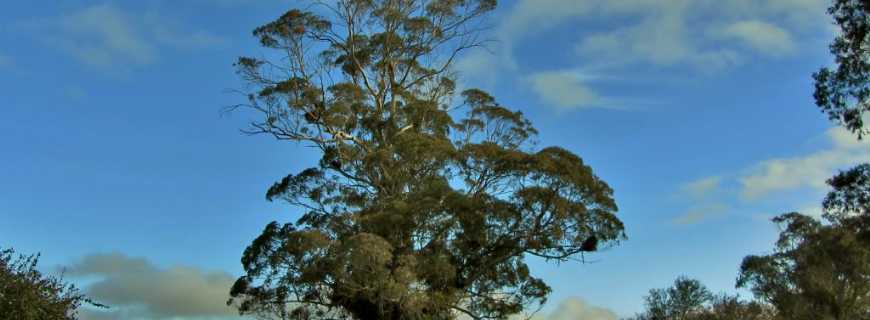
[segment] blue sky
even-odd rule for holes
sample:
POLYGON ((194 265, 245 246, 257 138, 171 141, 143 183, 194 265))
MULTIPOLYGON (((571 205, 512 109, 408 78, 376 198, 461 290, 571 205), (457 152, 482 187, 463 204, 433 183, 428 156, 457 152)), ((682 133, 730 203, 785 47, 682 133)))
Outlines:
MULTIPOLYGON (((500 2, 498 10, 487 18, 489 50, 470 51, 456 64, 464 87, 480 87, 491 92, 503 104, 523 111, 540 131, 540 145, 560 145, 582 156, 614 190, 629 239, 619 246, 587 258, 588 264, 532 265, 554 289, 543 319, 611 319, 639 311, 647 289, 666 286, 681 274, 700 279, 715 291, 731 291, 742 257, 771 250, 777 231, 768 218, 794 209, 817 215, 826 177, 870 157, 870 146, 829 124, 812 104, 812 72, 831 62, 826 47, 834 33, 822 0, 628 0, 624 1, 524 0, 500 2)), ((303 146, 239 133, 253 115, 242 112, 223 114, 221 108, 243 100, 230 90, 242 88, 231 66, 237 56, 263 53, 249 31, 293 7, 293 0, 87 1, 14 1, 0 15, 0 142, 0 246, 43 254, 43 266, 66 266, 69 275, 96 296, 112 296, 116 310, 89 318, 217 319, 232 312, 220 307, 231 279, 241 274, 239 259, 244 248, 270 220, 293 221, 298 210, 264 200, 265 190, 274 180, 313 164, 317 156, 303 146), (180 305, 169 297, 189 297, 195 293, 203 298, 180 305)))

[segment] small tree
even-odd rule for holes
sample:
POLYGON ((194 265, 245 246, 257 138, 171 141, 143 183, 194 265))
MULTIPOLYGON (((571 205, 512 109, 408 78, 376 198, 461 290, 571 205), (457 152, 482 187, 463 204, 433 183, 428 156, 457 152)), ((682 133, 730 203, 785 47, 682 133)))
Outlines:
POLYGON ((823 68, 813 75, 815 82, 815 90, 814 97, 819 108, 828 115, 830 119, 841 124, 854 133, 860 138, 868 132, 864 125, 864 116, 870 109, 870 44, 870 1, 864 0, 834 0, 828 11, 833 17, 840 30, 839 34, 830 46, 830 51, 834 55, 837 66, 835 70, 823 68))
POLYGON ((495 7, 495 0, 341 0, 333 2, 315 2, 310 11, 290 10, 276 20, 253 30, 262 45, 276 54, 261 58, 243 57, 237 61, 238 72, 251 87, 248 102, 235 107, 253 110, 260 116, 247 132, 268 134, 282 140, 307 143, 323 154, 317 166, 289 175, 273 185, 265 196, 270 200, 283 200, 305 211, 295 223, 271 223, 245 251, 241 261, 247 273, 232 287, 231 294, 242 314, 269 314, 280 318, 451 319, 461 314, 477 319, 501 319, 523 310, 527 305, 543 303, 551 289, 540 279, 533 277, 525 261, 529 255, 562 262, 615 243, 624 236, 611 189, 576 154, 558 147, 536 148, 532 142, 536 131, 522 113, 509 110, 484 91, 469 89, 457 96, 451 63, 465 49, 479 45, 477 19, 495 7))
POLYGON ((660 289, 651 289, 645 298, 646 308, 645 312, 637 316, 637 320, 686 320, 693 316, 702 312, 707 302, 711 300, 713 296, 706 287, 697 280, 680 276, 676 279, 671 287, 660 289))
POLYGON ((59 278, 50 276, 45 276, 36 269, 39 257, 38 255, 16 255, 12 249, 2 249, 0 253, 0 319, 17 320, 71 320, 77 318, 77 310, 84 303, 93 303, 72 285, 66 283, 59 278))
POLYGON ((636 320, 774 320, 774 313, 769 306, 757 302, 740 300, 739 297, 724 294, 714 295, 699 281, 681 276, 677 278, 672 286, 664 289, 652 289, 645 298, 647 310, 631 319, 636 320))

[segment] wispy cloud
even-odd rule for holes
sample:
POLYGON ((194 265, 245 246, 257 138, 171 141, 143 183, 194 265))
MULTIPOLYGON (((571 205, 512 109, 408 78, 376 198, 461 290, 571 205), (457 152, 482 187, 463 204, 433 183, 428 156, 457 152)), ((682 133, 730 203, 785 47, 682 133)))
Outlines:
POLYGON ((629 23, 615 26, 608 30, 590 34, 580 40, 576 47, 578 54, 586 60, 599 64, 606 63, 615 68, 631 65, 644 64, 661 67, 684 66, 701 69, 719 69, 736 64, 740 60, 734 49, 723 46, 705 47, 701 35, 697 33, 694 21, 689 21, 688 17, 696 8, 692 7, 689 2, 679 1, 662 1, 660 2, 647 2, 633 6, 611 4, 598 9, 603 15, 623 18, 628 17, 629 23))
POLYGON ((612 60, 615 56, 611 53, 618 49, 624 62, 639 62, 666 65, 690 64, 702 67, 713 59, 733 60, 732 53, 748 54, 752 52, 742 52, 738 42, 750 42, 750 49, 767 55, 773 50, 784 50, 791 45, 792 34, 807 31, 816 31, 825 25, 824 14, 825 1, 817 0, 716 1, 708 0, 689 1, 679 0, 650 1, 646 0, 608 1, 565 0, 525 0, 519 2, 509 13, 499 29, 498 38, 514 47, 527 37, 569 22, 577 23, 600 22, 602 18, 620 18, 621 24, 605 26, 605 30, 590 33, 580 39, 578 50, 588 58, 612 60), (716 32, 733 35, 735 42, 715 36, 716 32), (770 40, 774 43, 764 44, 759 40, 770 40))
MULTIPOLYGON (((687 204, 687 209, 671 221, 676 224, 682 225, 698 223, 712 217, 721 216, 732 210, 761 202, 768 202, 790 197, 796 194, 813 194, 813 201, 821 201, 821 197, 828 189, 826 181, 839 170, 844 170, 861 163, 870 162, 870 142, 857 140, 855 136, 846 130, 836 127, 826 131, 824 137, 828 142, 826 146, 817 151, 795 156, 762 160, 734 174, 711 176, 687 183, 679 187, 678 194, 687 204)), ((822 211, 817 202, 801 202, 794 208, 783 207, 781 212, 793 210, 816 217, 821 216, 822 211)), ((773 215, 765 213, 756 215, 768 218, 773 215)))
POLYGON ((534 91, 546 102, 560 108, 577 108, 598 107, 602 106, 603 99, 590 88, 583 83, 581 79, 575 74, 571 72, 543 72, 530 75, 529 80, 534 91))
POLYGON ((223 39, 204 30, 195 30, 191 31, 177 23, 154 12, 129 12, 110 4, 100 4, 76 10, 62 16, 50 19, 40 19, 34 23, 28 23, 26 30, 51 35, 43 38, 46 45, 50 46, 70 55, 81 62, 88 65, 117 71, 133 67, 146 65, 158 62, 163 49, 169 48, 184 49, 212 47, 224 43, 223 39))
POLYGON ((740 194, 742 199, 749 201, 756 200, 777 192, 805 188, 812 188, 816 190, 823 190, 827 188, 825 181, 837 171, 862 162, 870 161, 870 143, 865 140, 859 142, 851 133, 839 128, 834 128, 827 131, 826 136, 830 144, 828 148, 808 154, 792 157, 771 159, 763 161, 749 169, 747 173, 740 176, 738 180, 741 186, 740 194))
POLYGON ((179 22, 168 18, 153 11, 151 11, 143 15, 141 22, 144 29, 148 30, 154 42, 171 47, 190 50, 195 49, 216 47, 226 44, 226 39, 211 33, 204 30, 190 30, 179 22))
POLYGON ((605 107, 603 103, 592 103, 613 99, 601 93, 602 83, 595 81, 580 81, 569 76, 573 70, 594 68, 612 75, 637 75, 645 70, 665 69, 682 72, 708 74, 726 71, 759 57, 776 58, 796 53, 801 49, 795 38, 824 31, 826 24, 824 13, 826 2, 822 0, 736 0, 732 1, 638 0, 611 1, 571 0, 521 0, 514 5, 496 27, 494 34, 501 46, 495 55, 477 51, 467 56, 457 64, 457 69, 474 78, 488 80, 511 79, 511 75, 531 81, 533 91, 545 102, 559 109, 575 108, 605 107), (552 68, 548 72, 529 75, 517 61, 515 50, 535 36, 568 28, 584 30, 576 33, 580 35, 576 42, 563 47, 547 48, 554 51, 573 51, 581 63, 552 68))
POLYGON ((681 202, 689 203, 689 207, 670 221, 676 225, 691 225, 700 223, 713 218, 725 215, 731 208, 723 202, 722 196, 726 194, 723 189, 722 182, 723 176, 711 176, 688 182, 679 187, 676 195, 681 202))
POLYGON ((689 196, 694 199, 700 199, 705 197, 718 190, 722 181, 722 176, 710 176, 689 182, 680 187, 680 194, 689 196))
POLYGON ((726 204, 722 202, 721 195, 723 194, 722 185, 722 176, 712 176, 703 178, 683 184, 679 189, 677 195, 683 200, 691 204, 688 209, 681 213, 671 220, 672 223, 678 225, 690 225, 700 223, 709 219, 725 215, 730 208, 726 204))
POLYGON ((773 56, 780 56, 794 53, 796 46, 790 33, 780 27, 766 22, 752 20, 750 21, 742 21, 731 24, 721 30, 721 34, 725 37, 731 37, 740 40, 750 47, 763 54, 773 56))
POLYGON ((193 267, 175 266, 167 268, 160 268, 144 258, 130 257, 120 253, 87 255, 65 270, 66 275, 75 278, 97 279, 83 288, 84 292, 95 300, 111 306, 111 310, 103 311, 87 310, 82 319, 217 319, 238 314, 234 310, 226 305, 228 291, 234 280, 229 273, 218 271, 207 271, 193 267))
POLYGON ((85 63, 97 66, 107 66, 128 63, 138 65, 153 63, 157 58, 157 49, 155 45, 146 39, 142 31, 135 27, 133 19, 118 8, 105 4, 82 9, 62 18, 58 19, 54 27, 58 33, 52 41, 63 50, 85 63))
POLYGON ((722 203, 714 202, 716 203, 704 204, 691 207, 684 212, 673 219, 672 222, 677 225, 690 225, 699 223, 712 218, 725 215, 729 209, 729 207, 722 203))

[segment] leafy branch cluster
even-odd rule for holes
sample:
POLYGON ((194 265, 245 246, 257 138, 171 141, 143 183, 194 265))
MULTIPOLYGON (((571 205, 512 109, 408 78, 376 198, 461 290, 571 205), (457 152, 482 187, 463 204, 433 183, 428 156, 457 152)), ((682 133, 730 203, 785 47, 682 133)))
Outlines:
POLYGON ((16 255, 13 249, 0 249, 0 319, 19 320, 72 320, 77 319, 77 313, 80 306, 84 304, 105 308, 105 306, 91 300, 79 292, 75 286, 64 282, 61 278, 43 275, 36 267, 39 259, 39 255, 16 255))

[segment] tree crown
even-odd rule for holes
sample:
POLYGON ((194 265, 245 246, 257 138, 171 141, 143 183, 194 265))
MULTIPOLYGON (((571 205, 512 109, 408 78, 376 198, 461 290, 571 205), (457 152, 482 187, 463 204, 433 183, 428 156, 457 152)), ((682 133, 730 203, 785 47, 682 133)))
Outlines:
POLYGON ((253 31, 263 46, 279 55, 268 59, 243 57, 236 64, 239 74, 250 86, 249 102, 235 107, 252 109, 261 116, 247 132, 269 134, 279 139, 307 143, 323 154, 317 166, 289 175, 273 185, 267 192, 268 200, 283 200, 305 211, 296 223, 270 223, 241 258, 246 271, 231 292, 243 313, 263 312, 298 318, 352 317, 358 319, 450 319, 461 313, 476 319, 499 318, 522 311, 525 306, 543 302, 550 290, 543 281, 532 276, 525 260, 528 255, 561 262, 615 243, 625 236, 611 189, 575 154, 560 147, 535 148, 536 130, 522 114, 500 105, 493 96, 475 88, 456 93, 455 74, 449 66, 462 50, 479 45, 476 20, 495 6, 492 0, 347 0, 315 5, 318 13, 294 9, 253 31))

